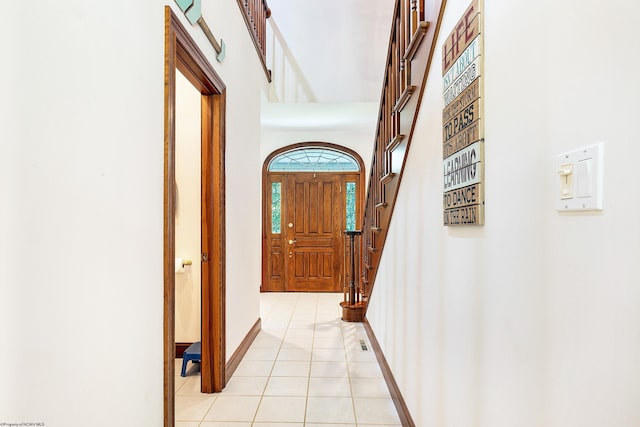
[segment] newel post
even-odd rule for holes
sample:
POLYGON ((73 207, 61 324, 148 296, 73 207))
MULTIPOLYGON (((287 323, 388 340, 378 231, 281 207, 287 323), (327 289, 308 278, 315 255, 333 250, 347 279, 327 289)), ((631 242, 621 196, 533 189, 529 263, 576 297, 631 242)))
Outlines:
POLYGON ((360 236, 363 232, 359 230, 347 231, 344 232, 349 240, 350 246, 350 278, 348 287, 345 288, 343 302, 339 303, 342 308, 342 320, 348 322, 363 322, 365 302, 361 300, 360 293, 360 288, 356 282, 358 275, 356 274, 355 261, 356 256, 355 251, 355 236, 360 236))

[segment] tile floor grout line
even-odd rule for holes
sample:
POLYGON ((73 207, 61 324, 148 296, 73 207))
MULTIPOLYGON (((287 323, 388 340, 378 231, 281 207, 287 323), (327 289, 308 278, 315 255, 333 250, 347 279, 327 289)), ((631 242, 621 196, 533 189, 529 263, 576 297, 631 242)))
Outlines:
POLYGON ((287 325, 284 330, 284 336, 283 336, 279 347, 272 364, 271 369, 267 378, 267 381, 264 388, 257 407, 253 422, 252 421, 252 426, 257 422, 256 418, 261 405, 265 396, 266 390, 271 380, 276 361, 277 361, 284 344, 284 340, 288 333, 295 310, 295 305, 297 305, 297 300, 291 311, 287 325))
MULTIPOLYGON (((270 355, 267 361, 271 363, 264 385, 258 389, 241 392, 243 397, 252 396, 260 397, 250 425, 258 427, 262 424, 258 415, 267 393, 267 389, 274 376, 277 361, 285 345, 285 337, 294 329, 302 331, 309 329, 311 334, 310 353, 308 365, 303 377, 306 381, 306 392, 302 422, 296 425, 310 426, 314 420, 306 420, 309 414, 311 393, 312 369, 314 362, 327 364, 336 363, 344 363, 346 367, 346 377, 334 377, 338 373, 325 372, 334 376, 326 376, 320 372, 318 378, 323 379, 317 381, 319 385, 331 378, 346 378, 342 382, 349 388, 341 392, 341 396, 350 396, 353 415, 353 426, 365 426, 365 424, 360 424, 356 412, 356 399, 354 391, 354 381, 361 376, 354 377, 351 372, 349 355, 351 350, 349 346, 353 345, 361 334, 362 330, 351 323, 346 323, 340 320, 340 316, 334 317, 329 299, 314 294, 310 295, 280 296, 266 301, 270 308, 264 318, 268 321, 269 317, 274 316, 273 321, 278 332, 273 336, 278 338, 279 342, 270 343, 268 339, 263 341, 264 347, 249 347, 253 349, 263 349, 270 348, 278 350, 264 353, 270 355), (343 362, 332 362, 335 358, 339 353, 343 362), (282 326, 282 318, 281 313, 286 315, 287 323, 282 326), (313 355, 316 351, 320 352, 318 361, 313 355), (278 311, 277 307, 283 308, 284 313, 278 311), (314 314, 312 319, 309 318, 312 310, 314 314), (309 326, 309 319, 314 323, 309 326), (319 329, 319 322, 324 322, 319 329), (329 332, 337 326, 337 330, 329 332), (321 328, 327 326, 327 331, 321 328), (333 337, 337 339, 338 345, 333 337)), ((198 425, 204 426, 208 422, 206 418, 211 411, 220 394, 216 393, 198 425)), ((352 354, 354 364, 370 362, 357 354, 352 354)), ((281 378, 299 378, 294 371, 285 371, 281 378)), ((318 397, 333 397, 320 389, 318 397)), ((375 400, 386 401, 390 398, 375 396, 375 400)), ((303 397, 293 392, 291 396, 282 395, 281 397, 303 397)), ((176 391, 183 390, 187 383, 185 381, 176 391)), ((303 348, 306 346, 294 345, 292 348, 303 348)), ((296 424, 283 421, 279 424, 296 424)), ((369 375, 366 369, 363 375, 369 375)), ((232 422, 241 422, 237 418, 232 422)), ((340 298, 335 298, 336 305, 340 298)), ((255 375, 248 378, 257 378, 255 375)), ((274 426, 279 421, 274 421, 274 426)))
POLYGON ((345 354, 345 361, 347 365, 347 376, 349 384, 351 401, 352 405, 353 412, 354 418, 354 425, 358 427, 358 422, 356 410, 354 394, 353 392, 351 372, 349 368, 349 361, 347 357, 347 344, 344 339, 345 338, 344 333, 344 328, 341 328, 341 330, 343 341, 343 346, 345 354))
POLYGON ((316 333, 318 309, 318 302, 316 297, 314 320, 314 327, 311 342, 310 358, 308 374, 307 379, 307 390, 305 402, 305 407, 303 421, 303 426, 306 426, 307 422, 307 418, 309 406, 310 391, 311 373, 312 366, 313 362, 313 352, 316 333))

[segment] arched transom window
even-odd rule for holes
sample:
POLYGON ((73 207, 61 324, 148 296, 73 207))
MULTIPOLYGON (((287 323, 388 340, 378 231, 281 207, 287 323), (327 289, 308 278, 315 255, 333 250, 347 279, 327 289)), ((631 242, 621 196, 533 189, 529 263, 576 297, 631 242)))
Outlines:
POLYGON ((270 162, 268 166, 268 171, 273 172, 354 172, 359 171, 359 165, 355 158, 347 153, 324 147, 303 147, 290 150, 275 156, 270 162))

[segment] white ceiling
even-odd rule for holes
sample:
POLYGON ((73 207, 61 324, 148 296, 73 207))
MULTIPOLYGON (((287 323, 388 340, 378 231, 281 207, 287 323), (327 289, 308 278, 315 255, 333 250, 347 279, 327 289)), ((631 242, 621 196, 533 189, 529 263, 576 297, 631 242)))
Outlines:
POLYGON ((268 65, 272 72, 273 80, 270 94, 263 106, 262 125, 268 127, 297 129, 360 126, 375 128, 387 54, 389 34, 395 0, 267 0, 272 13, 268 25, 271 35, 267 47, 268 65))
MULTIPOLYGON (((379 102, 388 44, 394 0, 267 0, 272 12, 270 23, 279 29, 290 53, 299 66, 299 70, 308 83, 315 102, 379 102)), ((279 70, 276 65, 274 72, 279 70)))

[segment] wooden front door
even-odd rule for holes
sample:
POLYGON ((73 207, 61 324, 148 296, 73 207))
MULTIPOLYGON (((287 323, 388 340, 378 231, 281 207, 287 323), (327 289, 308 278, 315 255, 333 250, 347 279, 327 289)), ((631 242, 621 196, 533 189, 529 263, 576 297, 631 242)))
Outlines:
POLYGON ((343 292, 344 260, 344 238, 342 233, 346 226, 346 192, 347 182, 361 183, 359 173, 296 172, 267 174, 265 221, 265 274, 262 291, 339 292, 343 292), (280 206, 279 216, 273 213, 280 206), (281 200, 276 200, 279 194, 281 200))
POLYGON ((287 274, 285 286, 286 291, 312 291, 335 292, 341 291, 340 278, 341 268, 342 246, 338 244, 343 226, 341 219, 341 201, 338 175, 323 173, 298 173, 287 176, 286 195, 285 203, 286 209, 284 218, 285 224, 284 231, 286 242, 287 274))

